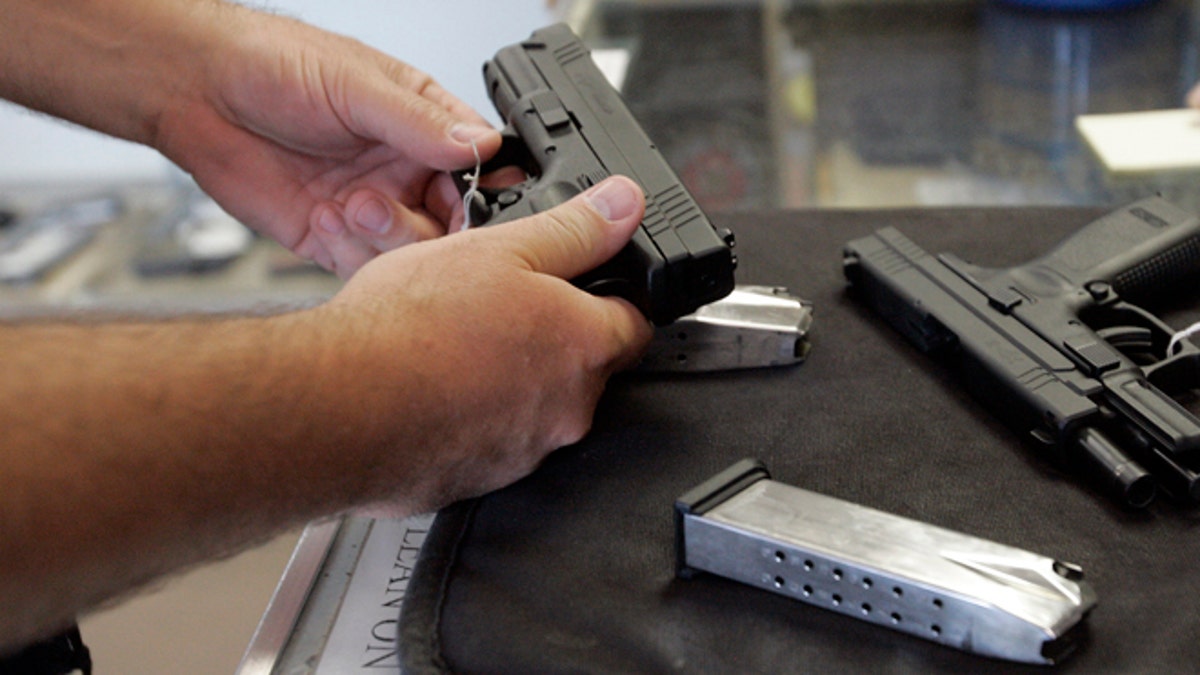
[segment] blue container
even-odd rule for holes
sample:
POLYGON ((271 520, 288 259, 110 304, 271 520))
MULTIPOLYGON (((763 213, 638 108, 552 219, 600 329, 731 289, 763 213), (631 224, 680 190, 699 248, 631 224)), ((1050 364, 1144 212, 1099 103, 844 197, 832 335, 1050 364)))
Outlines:
POLYGON ((1059 12, 1097 12, 1118 11, 1151 4, 1157 0, 996 0, 1001 4, 1035 10, 1059 12))

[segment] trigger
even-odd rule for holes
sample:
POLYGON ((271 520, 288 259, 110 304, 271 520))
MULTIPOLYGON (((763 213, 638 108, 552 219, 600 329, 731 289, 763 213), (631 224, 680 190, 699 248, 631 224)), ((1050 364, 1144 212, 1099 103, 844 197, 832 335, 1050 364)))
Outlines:
POLYGON ((1097 335, 1117 350, 1127 354, 1150 352, 1153 348, 1153 332, 1147 328, 1136 326, 1116 326, 1098 330, 1097 335))
POLYGON ((469 222, 473 224, 485 224, 491 219, 491 209, 484 194, 477 190, 471 194, 466 206, 469 211, 469 222))

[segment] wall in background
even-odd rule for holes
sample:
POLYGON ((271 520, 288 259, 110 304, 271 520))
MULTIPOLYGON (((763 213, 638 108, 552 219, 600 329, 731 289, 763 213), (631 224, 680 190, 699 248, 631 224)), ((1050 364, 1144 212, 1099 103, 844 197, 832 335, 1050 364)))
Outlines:
MULTIPOLYGON (((545 0, 392 0, 271 0, 251 3, 353 37, 424 70, 495 123, 497 119, 482 85, 481 65, 501 47, 523 39, 535 28, 553 21, 553 13, 546 8, 545 0)), ((0 102, 0 184, 53 182, 153 180, 167 176, 170 165, 157 152, 46 117, 5 102, 0 102)))

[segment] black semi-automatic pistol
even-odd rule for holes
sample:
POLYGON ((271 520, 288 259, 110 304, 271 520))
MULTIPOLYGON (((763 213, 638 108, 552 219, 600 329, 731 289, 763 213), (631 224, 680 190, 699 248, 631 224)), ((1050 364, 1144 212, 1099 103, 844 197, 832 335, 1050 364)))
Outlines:
POLYGON ((921 350, 941 357, 957 369, 964 383, 990 410, 1037 441, 1059 465, 1095 478, 1112 494, 1131 507, 1146 506, 1160 488, 1183 502, 1200 503, 1200 420, 1180 403, 1200 386, 1200 350, 1186 340, 1172 341, 1177 333, 1139 305, 1178 293, 1200 271, 1200 219, 1156 197, 1131 204, 1091 223, 1042 258, 1011 269, 983 269, 949 254, 931 256, 892 227, 849 243, 844 253, 845 273, 862 298, 921 350))
POLYGON ((464 175, 454 177, 464 195, 470 194, 467 210, 470 225, 487 225, 517 219, 552 208, 611 175, 625 175, 641 185, 647 201, 646 215, 630 243, 610 261, 573 281, 578 286, 596 294, 620 296, 630 301, 658 326, 666 324, 730 293, 734 287, 734 237, 727 229, 718 232, 639 125, 620 96, 592 60, 589 51, 567 25, 559 24, 536 30, 528 40, 503 48, 484 67, 484 77, 490 98, 505 123, 502 146, 495 157, 482 167, 482 173, 513 165, 526 172, 526 181, 503 189, 482 188, 469 192, 464 175))

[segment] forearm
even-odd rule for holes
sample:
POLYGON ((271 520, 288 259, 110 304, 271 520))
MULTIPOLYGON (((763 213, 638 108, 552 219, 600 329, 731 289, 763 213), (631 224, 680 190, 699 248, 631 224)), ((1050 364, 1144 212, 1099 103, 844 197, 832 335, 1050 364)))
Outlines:
POLYGON ((168 107, 198 86, 208 51, 239 24, 231 19, 244 9, 215 0, 0 0, 0 97, 132 141, 153 144, 158 120, 168 107))
MULTIPOLYGON (((0 329, 0 349, 5 354, 0 393, 0 423, 5 439, 0 471, 6 482, 0 493, 0 539, 6 554, 0 558, 0 592, 6 610, 0 613, 0 649, 32 636, 21 631, 50 628, 82 608, 181 566, 235 550, 293 525, 379 497, 372 473, 382 436, 350 382, 357 378, 350 358, 331 366, 336 343, 348 346, 309 313, 268 318, 127 325, 33 325, 0 329)), ((403 485, 403 471, 391 470, 391 478, 403 485)), ((414 439, 425 434, 415 423, 409 430, 414 439)), ((407 419, 421 420, 418 410, 407 419)))

